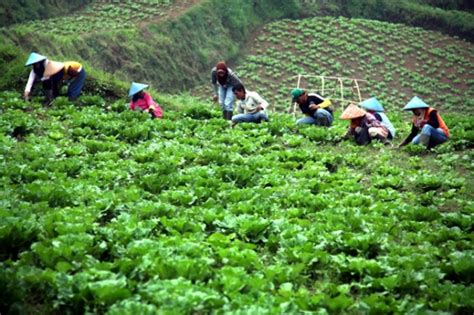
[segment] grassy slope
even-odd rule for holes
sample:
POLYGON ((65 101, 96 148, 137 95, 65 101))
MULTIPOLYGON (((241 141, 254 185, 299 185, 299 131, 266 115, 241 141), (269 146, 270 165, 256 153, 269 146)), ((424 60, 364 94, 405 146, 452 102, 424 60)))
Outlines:
MULTIPOLYGON (((388 109, 398 110, 414 95, 418 95, 434 106, 447 111, 473 113, 474 109, 474 48, 472 43, 455 39, 438 33, 396 24, 374 21, 340 18, 315 18, 296 21, 284 20, 266 25, 261 31, 257 32, 247 46, 247 56, 237 64, 236 70, 250 89, 258 90, 281 110, 289 106, 289 90, 298 83, 294 76, 301 74, 351 77, 365 79, 368 83, 361 83, 362 98, 377 96, 388 109)), ((320 92, 320 80, 311 81, 303 80, 302 85, 320 92)), ((355 99, 356 95, 350 91, 345 91, 346 98, 355 99)), ((331 92, 325 95, 331 97, 331 92)), ((333 81, 332 87, 337 83, 333 81)))
POLYGON ((0 220, 0 290, 5 293, 0 308, 1 312, 40 313, 90 312, 141 313, 146 311, 193 312, 295 313, 299 311, 366 312, 386 313, 435 310, 461 313, 472 311, 472 283, 473 151, 454 152, 456 139, 439 148, 436 155, 409 148, 401 151, 388 149, 379 144, 363 147, 336 141, 346 128, 345 122, 337 120, 331 129, 297 128, 289 115, 273 114, 270 123, 259 125, 240 125, 232 130, 209 105, 187 98, 174 100, 188 105, 180 112, 165 111, 165 120, 153 121, 145 114, 127 111, 120 101, 110 105, 109 111, 100 98, 83 98, 81 107, 74 107, 61 98, 50 110, 15 99, 14 94, 2 93, 0 123, 1 158, 3 162, 0 220), (27 133, 16 138, 10 136, 19 126, 27 133))
MULTIPOLYGON (((88 7, 74 16, 30 23, 2 29, 4 40, 12 43, 27 51, 35 50, 57 59, 76 59, 87 62, 89 67, 107 71, 117 77, 127 81, 143 81, 151 83, 153 87, 170 91, 181 91, 207 79, 211 67, 217 60, 224 59, 228 60, 235 59, 239 53, 240 39, 245 38, 250 31, 268 19, 292 15, 292 1, 262 1, 255 7, 252 1, 235 2, 210 0, 200 1, 174 0, 171 5, 150 5, 144 2, 115 4, 98 3, 92 10, 88 7)), ((5 78, 4 82, 10 82, 9 78, 5 78)))

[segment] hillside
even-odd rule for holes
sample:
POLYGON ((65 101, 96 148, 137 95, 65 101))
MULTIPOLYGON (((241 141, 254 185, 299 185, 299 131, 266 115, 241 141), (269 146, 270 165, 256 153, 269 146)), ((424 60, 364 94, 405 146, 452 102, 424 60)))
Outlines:
MULTIPOLYGON (((463 0, 371 1, 331 1, 129 0, 116 2, 96 1, 64 16, 0 28, 0 182, 0 314, 376 314, 472 314, 474 310, 474 245, 473 241, 474 195, 474 56, 472 41, 400 24, 342 17, 294 18, 312 14, 305 4, 337 14, 357 15, 364 5, 386 13, 385 5, 396 11, 414 5, 428 8, 402 17, 407 20, 437 11, 427 22, 472 12, 451 13, 468 5, 463 0), (301 73, 366 79, 360 85, 363 98, 376 95, 387 109, 398 134, 392 147, 376 143, 361 147, 342 139, 349 122, 337 119, 347 102, 334 102, 335 120, 330 129, 295 125, 295 117, 285 112, 290 107, 289 92, 301 73), (37 90, 30 103, 19 98, 30 69, 23 66, 30 50, 36 50, 58 60, 77 59, 85 64, 88 76, 84 93, 75 104, 60 96, 50 107, 41 106, 42 94, 37 90), (258 91, 275 106, 268 123, 230 126, 214 103, 210 103, 209 69, 220 59, 227 60, 249 89, 258 91), (439 109, 451 132, 449 141, 429 152, 418 146, 395 147, 410 131, 409 114, 399 110, 415 93, 439 109), (152 120, 147 113, 128 110, 127 90, 132 80, 150 83, 150 92, 164 110, 164 119, 152 120)), ((326 81, 324 95, 337 98, 338 81, 326 81)), ((319 78, 301 81, 301 86, 320 91, 319 78)), ((343 91, 345 99, 357 98, 353 87, 343 91)), ((34 2, 25 1, 25 11, 34 10, 34 2)), ((448 25, 466 26, 455 21, 448 25)))
MULTIPOLYGON (((290 105, 289 90, 297 85, 297 74, 333 76, 363 79, 368 81, 359 83, 363 99, 376 95, 388 109, 398 110, 414 95, 418 95, 434 105, 448 111, 466 111, 472 114, 474 110, 474 47, 472 43, 453 38, 439 33, 390 23, 366 20, 339 18, 317 18, 301 20, 281 20, 267 25, 253 36, 247 45, 246 55, 234 68, 250 89, 255 89, 264 95, 280 110, 286 109, 290 105)), ((319 78, 302 79, 301 85, 321 92, 321 82, 319 78)), ((339 97, 339 82, 333 80, 326 83, 327 96, 339 97)), ((344 90, 345 98, 354 100, 358 99, 354 89, 344 90)), ((346 81, 346 87, 351 89, 351 81, 346 81)))
POLYGON ((22 23, 30 21, 44 19, 64 15, 70 15, 71 13, 81 9, 85 5, 93 1, 87 0, 53 0, 55 1, 47 0, 24 0, 20 1, 12 0, 3 0, 0 4, 0 26, 6 26, 17 23, 22 23))
MULTIPOLYGON (((258 26, 271 19, 296 16, 297 10, 294 1, 259 1, 259 5, 255 6, 253 1, 245 0, 240 2, 211 0, 202 1, 184 0, 151 0, 140 2, 127 1, 120 3, 95 2, 72 15, 7 27, 0 29, 0 52, 6 46, 11 45, 22 50, 23 54, 15 54, 14 61, 6 60, 5 68, 14 67, 19 68, 26 52, 37 51, 47 55, 52 59, 76 59, 85 63, 87 68, 99 72, 104 71, 116 78, 127 81, 146 81, 152 83, 155 88, 176 93, 194 86, 208 79, 210 68, 217 59, 235 60, 240 53, 240 48, 245 38, 258 26)), ((19 87, 23 84, 17 73, 0 78, 0 88, 6 89, 15 81, 19 87)), ((94 76, 101 78, 100 73, 94 76)), ((24 68, 24 78, 27 72, 24 68)))

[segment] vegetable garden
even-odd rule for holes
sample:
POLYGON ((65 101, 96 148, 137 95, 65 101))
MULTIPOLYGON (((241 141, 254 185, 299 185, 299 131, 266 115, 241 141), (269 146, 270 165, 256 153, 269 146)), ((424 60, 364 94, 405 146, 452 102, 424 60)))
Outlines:
MULTIPOLYGON (((0 284, 2 313, 55 313, 162 314, 207 313, 264 314, 314 312, 384 313, 437 312, 469 313, 473 311, 473 182, 472 119, 455 115, 445 116, 455 137, 433 155, 411 147, 398 151, 387 149, 380 144, 361 148, 339 140, 347 125, 338 120, 332 128, 297 128, 288 114, 272 114, 270 123, 241 125, 232 130, 211 106, 188 97, 178 97, 175 104, 187 104, 180 112, 170 110, 174 103, 164 104, 166 117, 162 121, 150 120, 146 113, 128 111, 121 100, 111 104, 96 96, 84 96, 76 107, 60 97, 52 108, 44 109, 37 102, 25 103, 13 93, 2 91, 0 123, 2 196, 0 200, 0 284)), ((399 115, 392 118, 405 134, 409 128, 399 115)))
MULTIPOLYGON (((247 43, 246 55, 232 65, 249 89, 258 91, 276 107, 267 124, 240 124, 232 130, 214 105, 187 95, 157 97, 165 112, 164 120, 151 120, 146 113, 129 111, 123 100, 106 100, 97 95, 83 95, 75 105, 59 97, 49 109, 41 106, 36 96, 30 104, 20 99, 18 92, 0 91, 0 181, 0 313, 43 314, 103 313, 112 314, 257 314, 346 313, 379 314, 440 313, 473 314, 474 245, 473 241, 474 137, 474 72, 472 43, 426 30, 381 22, 341 18, 314 18, 302 20, 281 20, 269 24, 247 43), (363 97, 376 96, 383 103, 401 138, 410 132, 408 117, 399 110, 415 93, 440 110, 453 136, 431 153, 415 146, 391 150, 376 142, 365 148, 341 140, 348 123, 337 119, 331 128, 297 127, 292 116, 280 112, 289 106, 289 92, 298 74, 353 77, 368 80, 361 86, 363 97)), ((75 47, 74 34, 83 34, 79 51, 89 63, 98 55, 87 47, 94 42, 109 64, 117 50, 131 58, 116 63, 127 72, 156 68, 168 76, 183 63, 178 57, 194 56, 198 59, 182 80, 199 74, 203 65, 217 54, 215 35, 230 48, 229 56, 236 56, 239 45, 230 41, 229 29, 240 24, 246 32, 263 20, 228 19, 210 31, 209 17, 218 2, 207 2, 179 21, 169 34, 159 32, 160 25, 144 28, 140 21, 156 21, 190 1, 144 1, 96 2, 75 15, 2 28, 13 43, 44 44, 49 36, 38 36, 38 42, 28 39, 32 32, 51 35, 53 56, 63 56, 65 47, 75 47), (119 46, 140 37, 159 45, 150 47, 141 41, 134 47, 119 46), (165 54, 147 64, 144 57, 153 50, 165 54), (173 38, 184 39, 182 30, 190 31, 180 47, 173 38), (194 36, 193 30, 209 30, 201 37, 194 36), (85 37, 93 32, 97 38, 89 42, 85 37)), ((303 86, 317 91, 321 82, 315 78, 301 82, 303 86)), ((101 91, 102 86, 89 79, 89 92, 101 91)), ((169 77, 167 82, 182 87, 189 85, 169 77)), ((275 8, 266 18, 277 18, 280 12, 275 8)), ((335 117, 339 117, 341 104, 335 103, 335 117)), ((232 16, 240 11, 233 1, 232 16)), ((253 3, 245 1, 247 15, 253 3)), ((209 83, 199 91, 210 92, 209 83)), ((337 88, 330 81, 325 89, 337 88)))
POLYGON ((27 29, 31 32, 36 32, 48 34, 55 36, 75 35, 87 33, 121 30, 133 27, 142 22, 156 18, 164 17, 173 10, 179 9, 181 4, 189 1, 157 0, 150 0, 146 1, 130 1, 110 2, 95 2, 86 6, 76 14, 44 20, 38 20, 23 24, 15 29, 18 30, 27 29))
MULTIPOLYGON (((387 108, 398 110, 414 95, 418 95, 434 106, 445 110, 466 111, 472 113, 474 96, 474 50, 471 43, 434 32, 402 25, 376 21, 341 18, 322 18, 318 17, 304 20, 282 20, 268 24, 248 45, 248 55, 234 68, 250 89, 260 92, 280 110, 286 109, 289 104, 289 91, 298 81, 293 77, 299 74, 335 76, 364 79, 368 82, 360 85, 363 97, 377 96, 387 108)), ((321 84, 318 78, 301 82, 303 86, 319 91, 321 84)), ((348 98, 357 99, 353 90, 344 91, 348 98)), ((339 83, 333 80, 325 87, 335 89, 339 83)))

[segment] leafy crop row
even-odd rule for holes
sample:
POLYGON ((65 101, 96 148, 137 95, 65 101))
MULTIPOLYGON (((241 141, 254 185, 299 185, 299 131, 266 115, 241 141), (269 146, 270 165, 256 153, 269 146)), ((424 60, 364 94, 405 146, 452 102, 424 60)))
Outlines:
POLYGON ((37 32, 55 35, 75 35, 100 31, 110 31, 130 28, 140 23, 155 17, 165 16, 165 14, 173 4, 173 0, 150 0, 148 1, 120 1, 120 3, 95 2, 86 6, 85 8, 70 16, 58 17, 45 20, 34 21, 15 27, 19 30, 26 29, 37 32))
MULTIPOLYGON (((12 93, 4 92, 0 94, 1 111, 0 120, 1 197, 0 202, 0 282, 2 312, 45 313, 107 312, 111 314, 138 313, 249 313, 262 314, 314 312, 406 313, 430 311, 468 313, 474 309, 472 279, 474 264, 472 234, 473 203, 472 192, 473 151, 456 149, 473 145, 457 137, 437 149, 437 156, 426 155, 409 146, 402 151, 388 150, 380 144, 359 148, 348 142, 338 142, 346 127, 345 122, 338 121, 330 128, 296 127, 289 115, 273 114, 269 123, 240 125, 233 130, 207 103, 189 102, 181 112, 167 111, 164 120, 151 120, 146 113, 129 111, 121 101, 105 105, 101 97, 83 96, 79 107, 59 98, 53 107, 46 110, 36 103, 25 103, 12 93)), ((473 133, 472 121, 457 115, 448 115, 446 119, 456 125, 454 134, 473 133)), ((407 123, 401 132, 409 132, 407 123)))
MULTIPOLYGON (((472 113, 474 94, 474 72, 473 63, 474 57, 471 43, 453 39, 441 34, 401 25, 375 21, 340 18, 314 18, 297 21, 282 20, 267 25, 250 45, 250 53, 235 69, 249 87, 259 91, 275 104, 277 109, 283 109, 289 106, 289 90, 297 84, 297 74, 335 76, 364 79, 369 82, 361 82, 362 97, 377 96, 387 108, 399 109, 414 95, 418 95, 434 106, 453 111, 467 110, 472 113)), ((338 81, 326 82, 326 96, 339 97, 338 81)), ((321 84, 319 79, 302 80, 302 85, 320 92, 321 84)), ((355 89, 346 82, 345 99, 358 99, 355 89)))

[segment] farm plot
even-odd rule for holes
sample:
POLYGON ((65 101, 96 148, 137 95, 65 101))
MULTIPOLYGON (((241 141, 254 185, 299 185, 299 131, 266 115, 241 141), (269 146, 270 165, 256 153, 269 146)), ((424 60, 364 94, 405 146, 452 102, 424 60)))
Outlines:
MULTIPOLYGON (((318 18, 302 20, 283 20, 272 23, 263 28, 248 45, 247 56, 234 67, 250 89, 259 91, 275 104, 277 109, 282 110, 289 106, 289 90, 297 84, 296 75, 301 74, 347 77, 368 80, 360 85, 363 97, 376 96, 389 108, 397 109, 401 107, 414 95, 418 95, 431 104, 449 111, 467 111, 472 114, 474 107, 474 51, 472 43, 467 42, 438 33, 402 25, 376 21, 341 18, 318 18)), ((326 81, 327 96, 339 97, 339 81, 326 81)), ((317 77, 302 81, 302 86, 317 91, 321 91, 321 82, 317 77)), ((358 99, 354 89, 344 90, 347 99, 358 99)))
MULTIPOLYGON (((188 104, 180 113, 165 109, 165 119, 153 122, 145 113, 128 111, 122 101, 107 105, 99 96, 83 96, 77 107, 60 98, 47 111, 36 103, 24 103, 14 93, 2 92, 0 123, 1 196, 0 201, 0 308, 2 312, 35 313, 82 313, 87 312, 116 314, 245 313, 262 314, 314 312, 384 313, 437 312, 473 313, 474 248, 472 236, 474 204, 472 199, 474 159, 472 147, 473 121, 453 114, 447 117, 455 135, 471 134, 471 143, 458 137, 438 148, 436 155, 423 153, 412 146, 400 151, 387 149, 379 144, 361 148, 339 140, 347 125, 339 120, 329 129, 296 127, 289 115, 273 114, 270 123, 258 125, 239 125, 232 130, 209 105, 188 98, 175 100, 188 104)), ((410 127, 400 123, 402 117, 393 117, 404 134, 410 127)))
POLYGON ((131 28, 141 23, 155 19, 163 18, 177 10, 178 11, 194 1, 182 0, 149 0, 145 1, 125 1, 103 2, 95 2, 86 6, 81 10, 69 16, 60 17, 44 20, 34 21, 18 26, 14 26, 13 29, 23 32, 27 30, 34 33, 50 34, 53 36, 61 36, 85 34, 95 32, 106 32, 131 28))

